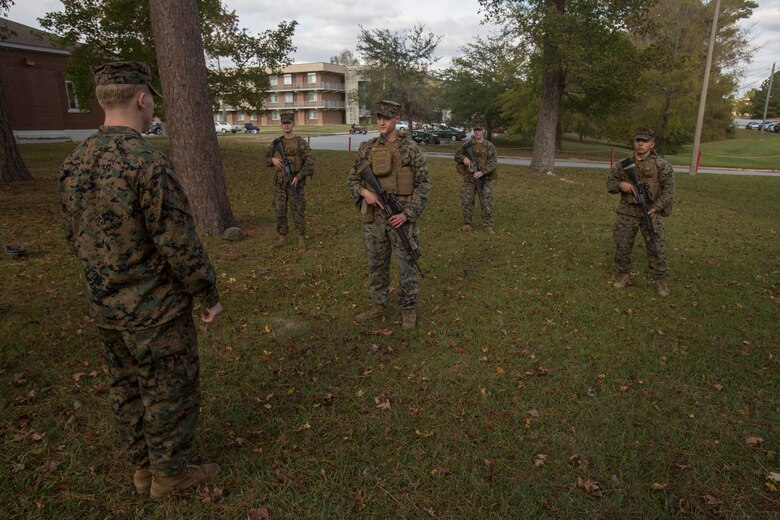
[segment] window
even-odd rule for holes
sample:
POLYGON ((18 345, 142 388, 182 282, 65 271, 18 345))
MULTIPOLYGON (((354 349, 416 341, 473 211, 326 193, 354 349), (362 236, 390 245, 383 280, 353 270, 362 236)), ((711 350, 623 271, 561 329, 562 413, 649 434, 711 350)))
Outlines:
POLYGON ((284 74, 283 79, 283 84, 286 85, 292 85, 292 74, 284 74))
POLYGON ((237 115, 237 121, 244 121, 245 115, 243 112, 239 112, 237 115))
POLYGON ((318 111, 316 110, 309 110, 309 119, 312 120, 317 120, 318 118, 318 111))
POLYGON ((278 79, 277 75, 273 74, 271 75, 269 75, 269 84, 272 86, 276 86, 278 83, 278 79))
POLYGON ((284 95, 284 99, 285 103, 292 103, 293 101, 293 93, 289 92, 286 92, 284 95))
POLYGON ((66 80, 65 83, 67 95, 69 106, 69 111, 80 111, 76 94, 75 86, 72 81, 66 80))
POLYGON ((257 114, 253 113, 249 115, 250 120, 257 120, 257 114))
POLYGON ((278 121, 279 119, 279 111, 274 110, 274 111, 271 112, 271 117, 272 121, 278 121))
POLYGON ((309 84, 315 84, 317 80, 315 72, 311 72, 307 74, 307 79, 309 84))
POLYGON ((271 93, 270 96, 270 102, 273 103, 278 103, 279 101, 279 97, 278 93, 271 93))
POLYGON ((313 102, 313 101, 317 101, 317 93, 315 92, 309 92, 308 95, 308 101, 313 102))

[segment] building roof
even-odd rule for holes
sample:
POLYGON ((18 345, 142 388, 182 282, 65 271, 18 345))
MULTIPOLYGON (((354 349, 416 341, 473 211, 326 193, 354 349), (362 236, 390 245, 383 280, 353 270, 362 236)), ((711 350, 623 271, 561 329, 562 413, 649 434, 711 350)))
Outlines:
POLYGON ((70 51, 52 43, 52 38, 56 38, 56 35, 18 23, 8 19, 0 18, 0 28, 10 31, 5 41, 0 41, 0 46, 59 54, 70 54, 70 51))

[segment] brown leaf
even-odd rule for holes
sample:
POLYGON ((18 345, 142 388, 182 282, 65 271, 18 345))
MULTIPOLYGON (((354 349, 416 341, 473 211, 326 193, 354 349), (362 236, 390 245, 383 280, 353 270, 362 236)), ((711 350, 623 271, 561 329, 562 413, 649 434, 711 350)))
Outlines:
POLYGON ((375 335, 381 335, 388 336, 394 334, 394 330, 387 328, 383 328, 385 329, 377 329, 372 331, 371 333, 375 335))
POLYGON ((577 487, 583 490, 587 493, 596 496, 600 496, 603 494, 603 490, 598 482, 594 480, 590 479, 583 479, 579 476, 577 479, 577 487))
POLYGON ((85 373, 77 373, 73 374, 72 378, 74 382, 78 383, 82 377, 86 375, 85 373))
POLYGON ((247 511, 247 518, 250 520, 257 520, 266 519, 270 518, 270 514, 267 507, 263 507, 259 508, 252 508, 247 511))
POLYGON ((533 409, 528 411, 528 415, 533 418, 539 418, 540 416, 539 411, 535 409, 533 409))
POLYGON ((436 513, 433 507, 430 507, 425 510, 427 514, 433 518, 436 518, 436 513))
POLYGON ((750 446, 754 447, 762 445, 764 443, 764 439, 756 436, 749 436, 747 437, 746 438, 746 443, 750 446))
POLYGON ((497 366, 496 369, 495 368, 497 374, 504 374, 505 372, 504 368, 500 366, 497 366))
POLYGON ((545 465, 545 463, 547 456, 546 454, 537 454, 535 459, 534 462, 534 466, 536 467, 540 467, 545 465))
POLYGON ((657 491, 666 489, 667 485, 668 484, 662 483, 654 482, 651 486, 652 489, 657 491))

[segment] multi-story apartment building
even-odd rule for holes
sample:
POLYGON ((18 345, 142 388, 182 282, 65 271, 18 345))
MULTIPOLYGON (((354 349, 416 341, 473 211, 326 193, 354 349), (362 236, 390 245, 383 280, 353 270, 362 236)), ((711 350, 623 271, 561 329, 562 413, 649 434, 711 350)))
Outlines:
POLYGON ((248 122, 259 125, 279 125, 279 113, 290 111, 295 114, 296 125, 348 124, 366 122, 371 112, 360 108, 357 94, 363 81, 360 67, 351 67, 321 62, 290 65, 277 74, 269 74, 270 85, 266 98, 263 111, 259 113, 245 113, 228 107, 223 109, 216 115, 216 119, 226 119, 230 124, 242 125, 248 122))

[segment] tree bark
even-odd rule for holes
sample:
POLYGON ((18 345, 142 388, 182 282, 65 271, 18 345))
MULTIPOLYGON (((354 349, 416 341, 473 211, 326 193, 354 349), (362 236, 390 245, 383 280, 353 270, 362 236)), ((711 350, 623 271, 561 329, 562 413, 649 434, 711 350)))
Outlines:
MULTIPOLYGON (((533 174, 546 174, 554 171, 554 167, 560 104, 563 90, 564 74, 558 51, 558 44, 553 37, 548 36, 543 48, 543 57, 541 83, 541 95, 534 141, 534 146, 530 169, 533 174)), ((558 13, 562 15, 564 8, 564 0, 548 0, 547 4, 555 7, 558 13)))
POLYGON ((0 184, 7 184, 33 180, 18 151, 18 147, 13 132, 11 128, 3 92, 2 85, 0 82, 0 184))
POLYGON ((219 233, 234 225, 235 221, 227 194, 216 135, 213 129, 213 115, 209 95, 203 44, 195 0, 149 0, 151 22, 167 117, 166 130, 170 138, 170 155, 181 183, 189 200, 196 227, 200 234, 210 234, 219 233))

